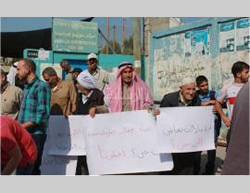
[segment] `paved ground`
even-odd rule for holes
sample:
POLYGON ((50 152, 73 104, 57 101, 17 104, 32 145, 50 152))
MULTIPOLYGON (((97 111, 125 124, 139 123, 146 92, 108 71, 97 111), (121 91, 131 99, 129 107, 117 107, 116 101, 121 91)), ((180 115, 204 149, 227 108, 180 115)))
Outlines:
MULTIPOLYGON (((217 146, 216 157, 216 174, 214 175, 221 175, 222 160, 223 161, 224 161, 226 153, 226 148, 222 146, 217 146)), ((203 173, 205 170, 205 166, 207 157, 206 152, 202 152, 201 165, 201 172, 199 173, 203 173)))

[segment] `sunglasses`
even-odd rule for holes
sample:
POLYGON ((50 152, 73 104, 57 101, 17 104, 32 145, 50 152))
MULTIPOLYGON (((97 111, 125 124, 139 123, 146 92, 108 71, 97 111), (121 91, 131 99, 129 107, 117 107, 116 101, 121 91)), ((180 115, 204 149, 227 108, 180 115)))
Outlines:
POLYGON ((93 58, 94 59, 89 59, 90 62, 96 62, 97 60, 93 58))

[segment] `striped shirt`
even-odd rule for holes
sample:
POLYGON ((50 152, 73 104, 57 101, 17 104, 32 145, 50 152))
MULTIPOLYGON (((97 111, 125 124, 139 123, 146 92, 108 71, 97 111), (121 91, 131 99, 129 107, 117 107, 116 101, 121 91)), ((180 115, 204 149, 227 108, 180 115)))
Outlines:
POLYGON ((23 124, 24 123, 30 121, 35 124, 35 127, 30 128, 29 127, 28 132, 34 134, 46 134, 48 121, 50 113, 50 89, 48 85, 44 82, 40 80, 36 77, 28 84, 26 84, 23 91, 24 95, 21 105, 20 111, 19 114, 18 121, 23 124))

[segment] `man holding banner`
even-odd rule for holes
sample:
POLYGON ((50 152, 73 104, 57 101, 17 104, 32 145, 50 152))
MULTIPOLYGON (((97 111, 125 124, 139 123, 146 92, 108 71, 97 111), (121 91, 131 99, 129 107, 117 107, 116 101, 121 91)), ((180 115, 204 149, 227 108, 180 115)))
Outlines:
MULTIPOLYGON (((195 81, 191 78, 187 77, 183 79, 183 80, 179 91, 171 93, 165 95, 161 102, 160 107, 169 107, 198 106, 202 105, 200 100, 196 95, 196 88, 195 81)), ((201 152, 191 152, 187 153, 172 153, 174 165, 174 169, 170 172, 166 172, 166 174, 177 175, 188 175, 197 174, 199 173, 200 165, 200 160, 201 152)))
MULTIPOLYGON (((124 62, 119 65, 118 70, 118 74, 115 81, 109 85, 104 89, 104 99, 106 106, 103 106, 90 109, 90 116, 94 117, 96 112, 109 112, 109 113, 129 111, 149 109, 153 106, 153 100, 149 89, 147 85, 137 76, 133 67, 131 63, 127 62, 124 62)), ((154 110, 153 113, 155 115, 159 114, 159 110, 154 110)))

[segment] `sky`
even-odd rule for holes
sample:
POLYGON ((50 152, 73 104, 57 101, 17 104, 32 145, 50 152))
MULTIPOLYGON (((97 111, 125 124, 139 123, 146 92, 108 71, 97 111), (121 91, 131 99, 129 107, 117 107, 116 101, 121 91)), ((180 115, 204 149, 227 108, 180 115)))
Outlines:
MULTIPOLYGON (((1 32, 10 32, 25 31, 29 31, 38 29, 49 28, 52 26, 52 17, 1 17, 1 32)), ((94 17, 93 21, 98 23, 99 27, 99 28, 104 29, 106 25, 106 17, 94 17)), ((118 27, 122 25, 122 18, 120 17, 111 17, 110 20, 110 26, 113 26, 114 24, 118 27)), ((187 23, 201 19, 201 17, 184 17, 182 18, 184 23, 187 23)), ((132 17, 126 17, 127 25, 131 27, 132 29, 132 17)), ((86 17, 74 17, 69 18, 69 17, 66 19, 79 20, 86 18, 86 17)))
MULTIPOLYGON (((59 17, 1 17, 1 32, 14 32, 29 31, 47 28, 51 28, 52 26, 52 18, 59 18, 59 17)), ((122 36, 122 17, 110 17, 110 39, 114 38, 113 37, 113 27, 115 24, 116 28, 116 41, 121 42, 122 36)), ((132 35, 133 29, 133 17, 126 17, 125 19, 125 23, 126 27, 125 30, 125 34, 127 38, 131 35, 132 35)), ((98 26, 105 35, 106 35, 106 27, 107 17, 93 17, 95 18, 91 21, 98 23, 98 26)), ((182 19, 183 23, 187 23, 203 19, 202 17, 182 17, 182 19)), ((60 17, 61 18, 64 19, 79 20, 77 21, 87 18, 85 17, 60 17)))

